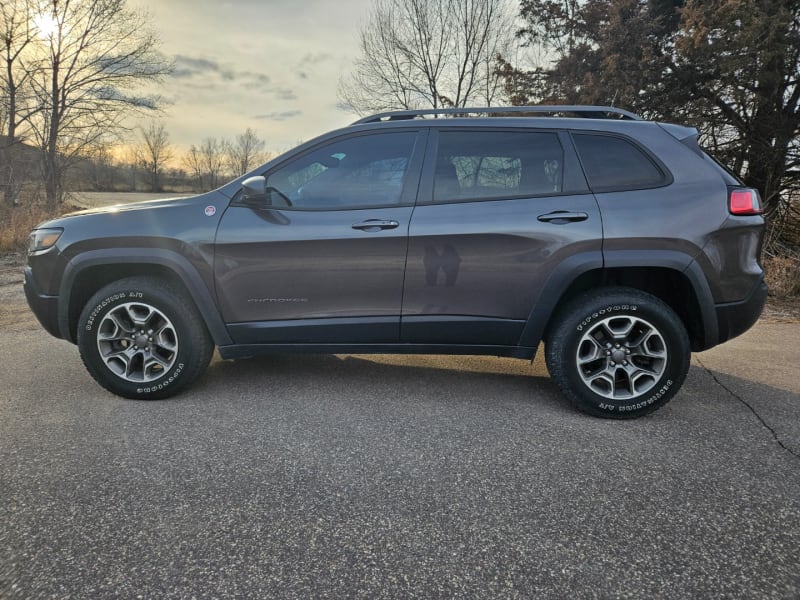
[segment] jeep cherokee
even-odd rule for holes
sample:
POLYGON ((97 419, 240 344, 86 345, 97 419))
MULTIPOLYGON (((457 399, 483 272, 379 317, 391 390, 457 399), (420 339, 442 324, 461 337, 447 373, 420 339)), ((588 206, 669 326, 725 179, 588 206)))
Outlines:
POLYGON ((30 306, 47 332, 76 344, 88 372, 106 389, 128 398, 154 399, 173 396, 203 373, 216 346, 223 359, 284 352, 481 354, 531 359, 543 341, 550 376, 576 408, 593 415, 624 419, 649 413, 672 399, 687 375, 691 351, 705 350, 744 332, 758 319, 767 294, 759 258, 763 227, 761 198, 699 148, 696 129, 644 120, 615 107, 541 106, 537 107, 399 111, 372 116, 308 142, 212 192, 194 197, 146 202, 78 212, 39 225, 32 233, 24 286, 30 306))

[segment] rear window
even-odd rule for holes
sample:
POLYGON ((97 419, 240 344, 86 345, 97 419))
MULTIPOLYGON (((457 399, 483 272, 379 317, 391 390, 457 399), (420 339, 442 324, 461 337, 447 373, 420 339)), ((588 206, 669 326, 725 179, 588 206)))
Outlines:
POLYGON ((636 145, 625 139, 613 136, 594 134, 574 134, 573 138, 590 186, 593 191, 620 191, 658 187, 667 184, 667 177, 660 167, 636 145))

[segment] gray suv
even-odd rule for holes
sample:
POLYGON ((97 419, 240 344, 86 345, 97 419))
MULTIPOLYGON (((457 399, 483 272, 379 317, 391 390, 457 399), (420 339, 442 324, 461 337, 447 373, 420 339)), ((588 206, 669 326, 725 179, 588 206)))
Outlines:
POLYGON ((403 111, 376 115, 312 140, 212 192, 194 197, 141 203, 80 212, 41 224, 32 232, 24 285, 28 302, 47 332, 77 344, 87 371, 106 389, 127 398, 154 399, 176 395, 203 373, 216 346, 224 359, 285 352, 485 354, 531 360, 543 341, 550 376, 576 408, 596 416, 627 419, 654 411, 677 393, 688 371, 691 352, 708 349, 746 331, 759 317, 767 292, 758 258, 764 230, 760 197, 701 150, 694 128, 644 121, 628 112, 608 107, 551 106, 403 111))

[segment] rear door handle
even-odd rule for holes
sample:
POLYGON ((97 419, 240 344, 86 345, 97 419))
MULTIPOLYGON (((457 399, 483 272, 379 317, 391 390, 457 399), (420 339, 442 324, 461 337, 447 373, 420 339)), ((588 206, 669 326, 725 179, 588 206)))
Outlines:
POLYGON ((544 214, 537 217, 539 221, 557 224, 566 224, 566 223, 583 221, 588 219, 588 214, 584 212, 555 211, 550 213, 544 214))
POLYGON ((353 224, 352 228, 369 232, 373 232, 382 230, 398 228, 400 222, 393 220, 369 219, 367 220, 353 224))

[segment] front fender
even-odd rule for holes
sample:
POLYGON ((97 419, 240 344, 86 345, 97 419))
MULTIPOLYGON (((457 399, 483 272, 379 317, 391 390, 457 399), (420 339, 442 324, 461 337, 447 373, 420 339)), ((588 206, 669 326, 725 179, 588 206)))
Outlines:
POLYGON ((165 268, 178 277, 185 287, 203 319, 216 346, 228 345, 232 342, 212 295, 197 269, 183 256, 171 250, 158 248, 107 248, 84 252, 70 259, 65 268, 60 287, 58 309, 58 324, 60 337, 64 339, 74 341, 70 326, 70 301, 75 281, 82 272, 92 267, 134 264, 138 267, 153 265, 165 268))

